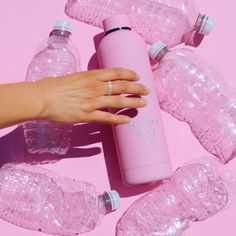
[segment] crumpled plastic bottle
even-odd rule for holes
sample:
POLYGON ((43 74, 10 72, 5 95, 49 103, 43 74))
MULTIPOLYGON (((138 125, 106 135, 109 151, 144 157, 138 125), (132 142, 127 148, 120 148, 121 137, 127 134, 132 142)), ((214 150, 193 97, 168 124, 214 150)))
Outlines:
POLYGON ((235 198, 235 182, 227 170, 225 166, 216 160, 208 159, 207 160, 189 164, 185 166, 178 168, 173 175, 173 176, 165 180, 157 187, 149 192, 132 204, 130 208, 126 211, 117 224, 116 229, 116 236, 152 236, 156 235, 167 236, 180 236, 186 229, 190 227, 193 222, 206 220, 216 214, 228 205, 233 196, 235 198))
POLYGON ((117 209, 120 204, 119 194, 115 191, 105 192, 103 194, 97 193, 93 185, 79 180, 64 178, 51 171, 38 167, 25 164, 5 164, 0 170, 0 218, 8 222, 27 229, 34 230, 55 235, 62 235, 66 236, 79 234, 93 230, 100 223, 105 215, 117 209))
POLYGON ((226 85, 224 79, 214 66, 210 65, 202 58, 189 49, 185 48, 181 48, 170 50, 161 42, 157 42, 151 46, 149 50, 151 58, 157 63, 153 65, 153 72, 156 88, 161 109, 165 111, 181 121, 188 123, 193 134, 207 151, 215 156, 224 163, 228 162, 236 156, 236 104, 230 96, 227 96, 229 90, 226 85))
POLYGON ((213 27, 213 19, 210 17, 199 13, 199 12, 191 0, 132 0, 68 0, 65 6, 65 12, 69 17, 94 26, 102 28, 102 23, 105 18, 115 15, 125 14, 130 17, 132 29, 141 35, 148 44, 151 44, 158 40, 165 42, 169 46, 174 46, 183 43, 196 47, 200 44, 204 37, 204 35, 209 35, 213 27))

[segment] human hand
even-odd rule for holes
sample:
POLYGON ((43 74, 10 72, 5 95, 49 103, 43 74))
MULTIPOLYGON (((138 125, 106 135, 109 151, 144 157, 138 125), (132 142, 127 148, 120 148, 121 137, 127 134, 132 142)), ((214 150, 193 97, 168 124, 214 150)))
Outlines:
POLYGON ((43 79, 35 82, 35 86, 43 102, 42 110, 40 113, 40 118, 53 121, 67 123, 73 123, 92 122, 110 124, 124 124, 129 122, 131 118, 124 115, 113 114, 109 112, 101 111, 105 108, 114 108, 118 109, 127 108, 143 108, 146 104, 146 100, 142 98, 119 96, 121 94, 129 94, 139 96, 147 95, 149 93, 149 89, 142 84, 136 83, 139 78, 135 73, 129 70, 118 68, 112 68, 108 69, 94 70, 84 72, 80 72, 54 79, 50 78, 43 79), (108 81, 112 81, 112 95, 108 97, 108 81))

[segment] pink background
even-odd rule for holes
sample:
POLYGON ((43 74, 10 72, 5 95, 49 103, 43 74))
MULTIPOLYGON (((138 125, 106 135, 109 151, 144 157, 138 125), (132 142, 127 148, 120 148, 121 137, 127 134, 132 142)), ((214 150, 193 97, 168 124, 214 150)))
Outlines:
MULTIPOLYGON (((24 80, 27 66, 40 41, 47 37, 53 23, 58 18, 65 18, 64 9, 65 0, 40 0, 36 1, 28 0, 16 1, 2 1, 0 11, 1 32, 0 57, 1 62, 0 83, 10 83, 24 80)), ((68 155, 75 158, 65 158, 54 164, 45 165, 44 167, 54 170, 64 176, 86 180, 96 185, 98 191, 108 190, 112 187, 120 191, 122 195, 122 207, 116 212, 106 217, 103 222, 96 230, 85 235, 95 236, 108 235, 113 235, 116 222, 127 207, 140 196, 134 193, 140 193, 142 189, 129 189, 122 187, 115 157, 114 144, 106 138, 111 136, 110 127, 93 125, 84 126, 80 125, 76 128, 73 140, 73 146, 68 155)), ((212 0, 197 0, 198 8, 215 18, 216 26, 213 32, 196 51, 213 63, 217 65, 228 80, 234 84, 235 61, 236 51, 234 44, 236 40, 235 13, 235 0, 218 1, 212 0)), ((174 168, 178 167, 187 161, 208 154, 191 135, 188 126, 175 120, 163 112, 163 118, 171 156, 174 168)), ((236 235, 235 221, 236 215, 236 203, 221 213, 202 223, 196 223, 186 232, 185 236, 220 236, 224 235, 231 236, 236 235)), ((32 156, 24 155, 25 151, 23 146, 22 133, 15 127, 0 130, 0 158, 2 162, 16 159, 20 160, 33 158, 32 156)), ((94 52, 93 36, 102 31, 93 27, 73 21, 73 39, 80 50, 83 70, 87 69, 88 63, 94 52)), ((11 236, 16 235, 33 236, 42 235, 41 233, 25 230, 0 220, 0 234, 11 236)), ((236 159, 228 165, 236 178, 236 159)))

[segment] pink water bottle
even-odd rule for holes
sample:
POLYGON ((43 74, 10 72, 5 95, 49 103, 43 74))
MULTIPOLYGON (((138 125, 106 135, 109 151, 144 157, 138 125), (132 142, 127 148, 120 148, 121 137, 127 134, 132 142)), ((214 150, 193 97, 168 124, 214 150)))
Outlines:
POLYGON ((148 105, 144 108, 136 110, 135 116, 129 109, 129 114, 133 117, 131 122, 126 125, 119 125, 113 126, 113 131, 122 174, 124 183, 128 185, 145 183, 159 180, 170 176, 172 172, 171 167, 170 160, 161 118, 160 111, 154 86, 153 78, 145 42, 137 33, 131 31, 129 19, 126 15, 117 15, 104 20, 105 37, 102 39, 97 52, 99 61, 101 68, 121 67, 129 69, 134 71, 140 75, 140 82, 147 86, 151 91, 147 97, 148 105))

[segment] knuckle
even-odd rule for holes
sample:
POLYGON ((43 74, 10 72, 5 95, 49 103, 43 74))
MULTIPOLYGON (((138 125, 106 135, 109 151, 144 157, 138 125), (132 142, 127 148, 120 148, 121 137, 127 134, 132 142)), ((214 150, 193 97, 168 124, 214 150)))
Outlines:
POLYGON ((129 87, 130 84, 128 82, 124 81, 120 81, 118 86, 120 91, 123 92, 125 92, 129 89, 130 85, 129 87))
POLYGON ((130 102, 132 107, 140 107, 144 105, 144 103, 143 99, 137 98, 129 98, 131 99, 130 102))
POLYGON ((113 119, 113 115, 111 113, 108 113, 104 114, 104 115, 103 119, 104 117, 104 121, 108 122, 112 120, 113 119))
POLYGON ((83 112, 91 112, 89 111, 93 110, 93 103, 90 99, 86 99, 88 100, 80 104, 80 106, 83 112))
POLYGON ((118 96, 115 102, 117 104, 125 106, 126 105, 129 103, 129 98, 124 97, 122 96, 118 96))
POLYGON ((124 69, 118 68, 114 68, 113 72, 116 77, 122 77, 122 76, 124 73, 124 69))

